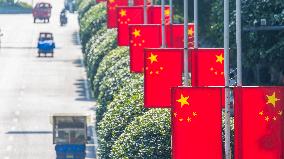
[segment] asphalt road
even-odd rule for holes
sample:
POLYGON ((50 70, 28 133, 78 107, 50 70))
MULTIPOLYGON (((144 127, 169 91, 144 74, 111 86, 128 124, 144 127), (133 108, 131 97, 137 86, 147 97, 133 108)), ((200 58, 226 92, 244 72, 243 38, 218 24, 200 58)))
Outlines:
MULTIPOLYGON (((61 27, 59 24, 59 13, 63 6, 63 0, 52 1, 53 5, 53 11, 51 21, 49 24, 40 23, 34 24, 33 19, 31 14, 4 15, 0 15, 0 27, 4 35, 2 38, 2 47, 0 50, 0 159, 55 159, 55 153, 54 146, 52 142, 52 127, 49 116, 56 113, 84 113, 93 114, 93 109, 94 101, 90 100, 86 79, 86 74, 82 62, 82 55, 78 39, 78 26, 76 14, 68 14, 68 22, 67 26, 61 27), (39 32, 44 32, 46 31, 54 33, 56 45, 55 58, 46 57, 38 58, 37 53, 36 45, 39 32)), ((89 158, 95 157, 92 152, 93 148, 91 146, 88 153, 89 158)))

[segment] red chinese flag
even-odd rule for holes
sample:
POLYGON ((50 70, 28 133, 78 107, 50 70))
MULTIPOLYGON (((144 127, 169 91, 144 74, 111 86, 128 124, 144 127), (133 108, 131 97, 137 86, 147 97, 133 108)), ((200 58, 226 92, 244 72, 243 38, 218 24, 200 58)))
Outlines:
MULTIPOLYGON (((140 5, 144 5, 144 0, 134 0, 134 5, 136 6, 140 5)), ((147 0, 147 5, 151 5, 151 0, 147 0)))
POLYGON ((235 159, 284 159, 284 126, 283 120, 284 102, 284 87, 238 87, 234 88, 235 108, 235 159))
MULTIPOLYGON (((184 48, 184 25, 182 24, 171 24, 166 26, 166 39, 167 47, 172 48, 184 48)), ((190 23, 188 25, 188 44, 189 48, 193 48, 194 46, 194 24, 190 23)))
POLYGON ((97 3, 104 2, 108 1, 106 0, 96 0, 97 3))
POLYGON ((222 159, 222 122, 221 99, 221 88, 199 87, 180 87, 172 89, 172 156, 173 159, 222 159))
MULTIPOLYGON (((148 20, 148 24, 162 24, 162 17, 161 12, 162 8, 159 4, 159 6, 149 6, 148 8, 148 12, 147 10, 148 16, 147 14, 148 18, 147 18, 148 20)), ((165 12, 164 10, 165 16, 165 24, 169 24, 170 22, 170 8, 167 4, 165 7, 165 12)))
POLYGON ((192 54, 192 86, 224 86, 224 49, 210 48, 206 48, 202 49, 193 49, 191 50, 192 54))
POLYGON ((129 44, 129 32, 128 25, 131 24, 143 24, 144 20, 143 15, 143 7, 140 7, 136 6, 134 7, 117 7, 118 21, 118 45, 121 46, 128 46, 129 44))
POLYGON ((144 106, 148 108, 161 108, 166 107, 171 108, 171 93, 170 89, 173 87, 182 85, 183 58, 183 49, 164 49, 158 48, 160 49, 145 49, 145 57, 144 62, 145 60, 144 83, 144 106))
POLYGON ((140 73, 142 73, 144 69, 144 48, 159 48, 161 45, 161 26, 159 25, 149 24, 147 25, 129 25, 130 39, 130 68, 131 72, 140 73))
POLYGON ((107 27, 109 28, 113 28, 117 27, 117 16, 116 7, 121 6, 128 6, 128 0, 107 0, 107 27))

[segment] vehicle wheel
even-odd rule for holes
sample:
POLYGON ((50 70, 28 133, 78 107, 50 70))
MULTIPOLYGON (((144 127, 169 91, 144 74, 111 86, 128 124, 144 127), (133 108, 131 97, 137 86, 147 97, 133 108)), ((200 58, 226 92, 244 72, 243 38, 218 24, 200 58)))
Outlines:
POLYGON ((47 18, 47 23, 49 23, 49 18, 47 18))
POLYGON ((34 18, 34 23, 36 23, 36 18, 34 18))
POLYGON ((40 57, 40 53, 38 53, 38 57, 40 57))

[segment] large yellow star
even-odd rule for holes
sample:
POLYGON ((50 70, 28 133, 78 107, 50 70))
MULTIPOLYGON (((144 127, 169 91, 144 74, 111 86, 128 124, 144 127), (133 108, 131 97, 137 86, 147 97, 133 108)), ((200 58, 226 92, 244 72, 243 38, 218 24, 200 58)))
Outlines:
POLYGON ((136 29, 135 29, 133 33, 131 34, 134 35, 135 38, 140 36, 140 30, 136 29))
POLYGON ((192 37, 193 35, 193 29, 191 28, 189 29, 188 30, 188 36, 192 37))
POLYGON ((221 53, 220 55, 216 55, 216 59, 217 57, 216 62, 218 62, 222 64, 224 60, 223 55, 221 53))
POLYGON ((188 100, 189 96, 185 97, 184 97, 182 93, 180 99, 177 100, 177 103, 178 101, 181 105, 182 108, 184 105, 189 105, 189 104, 187 100, 188 100))
POLYGON ((126 15, 126 11, 127 10, 121 9, 119 14, 121 15, 121 17, 127 16, 126 15))
POLYGON ((153 62, 158 62, 157 57, 157 55, 156 55, 152 53, 151 52, 151 56, 146 59, 149 59, 151 61, 151 65, 153 62))
POLYGON ((166 17, 169 16, 170 16, 170 9, 166 9, 164 12, 166 17))
POLYGON ((275 92, 272 93, 274 94, 270 95, 272 96, 266 95, 267 96, 267 100, 266 104, 272 104, 274 108, 276 103, 276 102, 280 100, 279 98, 278 100, 275 94, 275 92))

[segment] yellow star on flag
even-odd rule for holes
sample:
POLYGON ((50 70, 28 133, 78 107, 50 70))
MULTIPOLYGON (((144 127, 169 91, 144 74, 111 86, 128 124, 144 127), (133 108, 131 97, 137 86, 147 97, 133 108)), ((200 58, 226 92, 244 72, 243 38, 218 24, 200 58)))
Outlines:
POLYGON ((270 95, 272 96, 266 95, 267 96, 267 100, 266 104, 272 104, 274 108, 276 103, 276 102, 280 100, 279 98, 278 100, 275 94, 275 92, 272 93, 274 94, 270 95))
POLYGON ((114 0, 109 0, 110 3, 114 3, 116 1, 114 0))
POLYGON ((167 9, 164 11, 165 15, 166 16, 170 16, 170 9, 167 9))
POLYGON ((283 112, 284 111, 280 111, 279 110, 278 115, 282 116, 283 112))
POLYGON ((222 64, 224 60, 223 55, 221 53, 220 55, 216 55, 216 59, 217 57, 216 62, 218 62, 222 64))
POLYGON ((140 30, 136 29, 135 29, 133 33, 131 34, 134 35, 135 38, 140 36, 140 30))
POLYGON ((269 120, 269 117, 267 116, 266 115, 265 119, 268 123, 269 120))
POLYGON ((121 17, 127 16, 126 15, 126 11, 127 10, 121 9, 119 14, 121 15, 121 17))
POLYGON ((182 93, 180 99, 177 100, 177 103, 178 101, 181 105, 182 108, 184 105, 189 105, 189 104, 187 100, 188 100, 189 96, 185 97, 184 97, 182 93))
POLYGON ((188 36, 191 36, 189 37, 193 36, 193 29, 191 28, 189 29, 188 30, 188 36))
POLYGON ((157 57, 157 55, 155 55, 152 53, 151 52, 151 56, 146 59, 149 59, 151 61, 151 65, 153 62, 158 62, 157 57))

